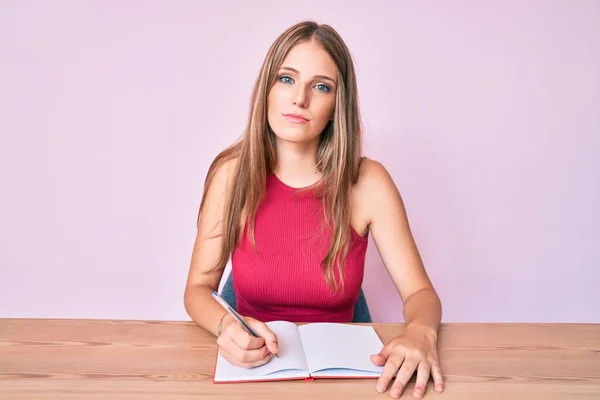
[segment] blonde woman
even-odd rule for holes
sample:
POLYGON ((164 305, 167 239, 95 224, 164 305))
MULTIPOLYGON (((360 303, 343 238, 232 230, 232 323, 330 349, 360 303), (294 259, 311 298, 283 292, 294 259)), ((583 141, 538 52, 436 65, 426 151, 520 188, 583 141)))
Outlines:
POLYGON ((275 320, 302 322, 355 322, 356 306, 360 298, 368 236, 372 237, 403 300, 406 329, 372 357, 372 363, 385 366, 375 388, 382 393, 389 389, 391 397, 398 398, 413 373, 417 374, 413 396, 421 398, 431 376, 436 391, 444 390, 437 352, 437 333, 441 318, 441 304, 425 270, 410 230, 402 199, 392 179, 383 165, 362 156, 362 135, 355 72, 348 48, 333 27, 309 21, 294 25, 281 34, 270 47, 253 90, 247 127, 239 140, 216 157, 208 171, 198 217, 198 228, 185 293, 185 307, 191 318, 200 326, 216 335, 223 356, 232 364, 249 368, 264 364, 277 352, 277 339, 263 322, 275 320), (236 309, 262 337, 258 338, 249 335, 210 295, 218 288, 225 266, 230 259, 236 309))

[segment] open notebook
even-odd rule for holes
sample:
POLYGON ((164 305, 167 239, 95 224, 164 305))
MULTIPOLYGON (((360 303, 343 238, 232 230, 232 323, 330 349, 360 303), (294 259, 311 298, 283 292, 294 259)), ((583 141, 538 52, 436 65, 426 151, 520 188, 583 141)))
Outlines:
POLYGON ((374 327, 336 323, 311 323, 299 326, 291 322, 273 321, 265 324, 278 336, 279 358, 274 357, 264 365, 253 368, 244 368, 231 365, 218 351, 213 383, 221 383, 322 378, 378 378, 384 368, 371 363, 370 356, 379 352, 384 345, 373 328, 374 327))

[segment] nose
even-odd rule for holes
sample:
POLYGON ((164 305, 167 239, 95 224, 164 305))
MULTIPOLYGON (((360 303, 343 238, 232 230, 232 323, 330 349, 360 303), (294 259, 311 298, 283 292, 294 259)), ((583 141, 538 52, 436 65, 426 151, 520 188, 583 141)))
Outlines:
POLYGON ((295 106, 302 108, 306 108, 308 105, 308 96, 306 90, 302 85, 298 85, 298 87, 295 92, 294 95, 293 101, 295 106))

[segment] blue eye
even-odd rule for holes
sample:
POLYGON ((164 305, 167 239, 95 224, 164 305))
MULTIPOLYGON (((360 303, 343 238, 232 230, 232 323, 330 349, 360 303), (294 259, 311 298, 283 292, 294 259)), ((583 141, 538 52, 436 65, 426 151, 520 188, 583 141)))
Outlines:
POLYGON ((286 75, 283 75, 279 77, 279 80, 284 83, 291 84, 289 83, 293 83, 293 79, 290 77, 286 75))
POLYGON ((315 86, 316 89, 320 91, 326 92, 330 92, 331 90, 332 89, 328 86, 324 84, 319 84, 315 86))

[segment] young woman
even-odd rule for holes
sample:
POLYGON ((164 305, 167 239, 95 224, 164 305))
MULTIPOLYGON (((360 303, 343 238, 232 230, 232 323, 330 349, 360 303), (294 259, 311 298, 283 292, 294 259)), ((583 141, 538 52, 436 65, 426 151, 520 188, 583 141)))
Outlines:
POLYGON ((441 319, 441 304, 425 270, 410 230, 401 196, 386 169, 378 162, 362 157, 360 116, 354 67, 348 48, 335 30, 327 25, 303 22, 289 28, 278 37, 269 49, 253 91, 248 123, 242 138, 216 157, 208 172, 198 218, 198 228, 183 302, 190 317, 200 326, 216 335, 223 356, 234 365, 251 368, 266 363, 278 351, 277 339, 264 323, 272 320, 350 322, 361 289, 368 235, 372 237, 403 300, 406 329, 372 357, 372 363, 385 366, 376 386, 381 393, 390 388, 390 397, 397 398, 415 371, 417 375, 413 396, 422 397, 431 375, 436 392, 444 389, 437 354, 437 334, 441 319), (224 268, 231 258, 237 310, 263 338, 251 337, 210 295, 218 288, 224 268))

